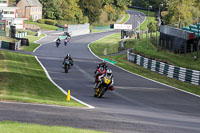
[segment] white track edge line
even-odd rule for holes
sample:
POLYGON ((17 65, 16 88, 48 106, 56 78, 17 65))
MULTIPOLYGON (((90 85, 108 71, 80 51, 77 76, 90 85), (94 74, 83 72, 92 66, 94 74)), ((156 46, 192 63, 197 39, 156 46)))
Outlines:
MULTIPOLYGON (((36 43, 42 39, 48 36, 47 35, 46 33, 45 36, 40 38, 39 40, 34 41, 34 43, 36 43)), ((33 50, 33 54, 38 48, 40 48, 42 44, 38 43, 41 44, 33 50)))
MULTIPOLYGON (((51 82, 58 88, 61 90, 59 91, 62 91, 66 96, 67 94, 68 93, 64 90, 53 81, 50 76, 46 69, 39 60, 37 56, 35 56, 36 60, 37 60, 44 70, 46 75, 51 82)), ((72 96, 71 97, 72 99, 90 108, 90 109, 94 109, 95 107, 92 106, 76 98, 72 96)))

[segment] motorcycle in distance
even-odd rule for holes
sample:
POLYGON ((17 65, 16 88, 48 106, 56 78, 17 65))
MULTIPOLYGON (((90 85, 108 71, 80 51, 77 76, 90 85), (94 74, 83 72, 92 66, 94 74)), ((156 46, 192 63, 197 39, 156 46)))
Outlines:
POLYGON ((95 72, 94 79, 95 77, 95 83, 99 82, 99 76, 101 76, 101 75, 106 73, 106 69, 103 67, 99 67, 95 72))
POLYGON ((111 82, 112 82, 111 79, 109 79, 104 76, 101 81, 101 83, 97 89, 95 91, 94 97, 102 98, 101 97, 103 96, 110 86, 111 82))
POLYGON ((70 37, 67 37, 66 39, 65 37, 64 44, 66 47, 70 39, 70 37))
POLYGON ((68 72, 71 67, 70 61, 68 59, 66 60, 65 61, 64 65, 65 73, 69 73, 68 72))
POLYGON ((57 39, 56 41, 56 45, 58 48, 61 42, 60 41, 60 40, 57 39))

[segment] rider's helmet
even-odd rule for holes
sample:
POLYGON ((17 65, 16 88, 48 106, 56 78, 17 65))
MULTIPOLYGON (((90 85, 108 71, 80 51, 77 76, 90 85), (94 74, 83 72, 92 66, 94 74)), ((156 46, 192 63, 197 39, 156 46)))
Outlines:
POLYGON ((105 67, 106 65, 106 63, 104 59, 101 64, 102 67, 105 67))
POLYGON ((112 70, 110 69, 109 68, 106 72, 106 77, 111 78, 112 76, 112 70))
POLYGON ((68 57, 69 59, 70 55, 68 52, 66 57, 68 57))

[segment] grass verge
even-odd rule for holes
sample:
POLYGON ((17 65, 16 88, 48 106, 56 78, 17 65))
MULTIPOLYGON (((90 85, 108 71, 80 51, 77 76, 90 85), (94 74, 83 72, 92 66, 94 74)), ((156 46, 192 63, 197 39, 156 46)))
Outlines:
POLYGON ((15 122, 3 121, 4 122, 0 122, 0 129, 1 133, 28 133, 26 132, 31 133, 104 133, 106 132, 94 131, 96 130, 81 129, 68 127, 58 126, 47 126, 36 124, 31 124, 15 122))
MULTIPOLYGON (((145 55, 146 57, 150 57, 154 59, 162 61, 167 63, 170 64, 178 66, 195 70, 199 70, 200 72, 200 59, 198 60, 194 60, 194 55, 197 55, 195 51, 195 53, 185 54, 187 55, 181 54, 175 54, 172 52, 161 50, 158 52, 156 47, 150 43, 149 44, 149 49, 147 49, 147 43, 146 39, 141 39, 143 40, 129 40, 125 43, 125 47, 127 48, 131 48, 133 47, 135 48, 135 52, 141 54, 141 55, 145 55)), ((200 57, 200 54, 199 55, 200 57)))
POLYGON ((15 101, 33 103, 54 104, 58 105, 69 106, 83 107, 84 106, 80 104, 73 100, 69 101, 69 102, 65 100, 66 96, 55 86, 53 85, 47 77, 44 71, 40 65, 36 60, 34 56, 17 53, 10 52, 6 51, 0 51, 0 100, 7 101, 15 101))
POLYGON ((26 24, 32 24, 36 25, 40 27, 40 29, 45 30, 56 30, 59 28, 56 26, 44 24, 42 24, 35 22, 25 21, 26 24))
MULTIPOLYGON (((105 47, 107 47, 109 52, 109 48, 113 49, 111 48, 113 47, 105 46, 107 43, 107 40, 111 40, 110 39, 114 40, 113 42, 109 42, 109 45, 113 46, 116 45, 117 41, 119 38, 119 37, 112 35, 102 39, 91 44, 90 45, 91 50, 97 55, 102 57, 100 58, 106 58, 117 62, 117 64, 116 65, 121 67, 129 71, 143 76, 168 85, 190 92, 195 94, 200 95, 200 86, 193 85, 191 84, 176 80, 176 79, 169 78, 163 75, 161 75, 155 72, 153 72, 140 66, 130 62, 126 60, 126 55, 108 56, 102 56, 103 51, 105 47), (101 44, 105 44, 105 45, 101 45, 101 44)), ((159 54, 162 56, 166 57, 168 56, 166 53, 162 52, 155 52, 155 47, 151 44, 150 43, 149 48, 147 51, 146 40, 141 40, 141 44, 138 40, 132 40, 134 44, 131 44, 129 41, 128 47, 136 47, 136 49, 137 51, 142 53, 143 50, 145 54, 149 54, 149 56, 153 56, 159 54)), ((182 62, 184 59, 184 58, 180 60, 177 58, 179 55, 176 57, 172 57, 175 55, 170 55, 169 58, 173 58, 174 62, 182 62)), ((185 62, 190 61, 186 59, 185 59, 185 62)), ((191 65, 190 63, 187 64, 191 65)))
POLYGON ((13 43, 17 42, 17 40, 9 37, 4 36, 0 36, 0 40, 7 42, 12 42, 13 43))
POLYGON ((120 33, 115 33, 117 34, 113 34, 109 36, 99 40, 95 42, 91 45, 90 46, 91 50, 97 55, 100 56, 114 53, 118 52, 118 47, 120 39, 120 33))
POLYGON ((123 15, 125 15, 123 19, 120 23, 120 24, 124 24, 127 20, 128 22, 128 20, 130 16, 127 12, 123 15))

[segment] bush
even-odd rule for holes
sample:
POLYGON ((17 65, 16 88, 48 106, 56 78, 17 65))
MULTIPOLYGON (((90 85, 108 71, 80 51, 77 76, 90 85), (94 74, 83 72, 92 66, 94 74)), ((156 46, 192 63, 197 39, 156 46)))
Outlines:
POLYGON ((58 21, 47 19, 45 19, 45 24, 47 24, 55 26, 57 22, 58 21))
POLYGON ((45 24, 45 19, 38 19, 37 22, 41 24, 45 24))

